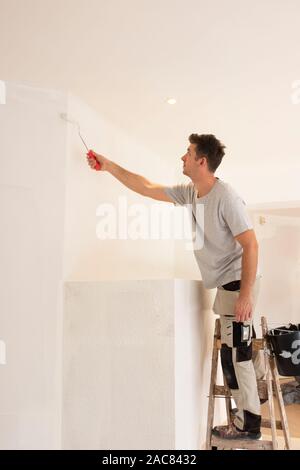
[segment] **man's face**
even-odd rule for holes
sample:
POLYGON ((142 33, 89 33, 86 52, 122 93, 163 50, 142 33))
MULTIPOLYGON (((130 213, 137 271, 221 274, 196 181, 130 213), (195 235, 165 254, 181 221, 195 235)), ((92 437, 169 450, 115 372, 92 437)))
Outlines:
POLYGON ((187 151, 185 155, 180 158, 183 162, 183 173, 186 175, 191 177, 196 174, 196 171, 199 165, 199 164, 196 160, 196 144, 190 144, 187 149, 187 151))

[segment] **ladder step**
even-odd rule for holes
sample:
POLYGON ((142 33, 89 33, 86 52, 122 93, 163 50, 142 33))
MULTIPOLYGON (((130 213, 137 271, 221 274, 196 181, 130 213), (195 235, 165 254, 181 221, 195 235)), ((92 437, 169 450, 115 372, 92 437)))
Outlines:
POLYGON ((211 446, 226 450, 227 449, 237 449, 260 450, 273 450, 273 446, 272 441, 262 440, 257 440, 231 439, 225 439, 219 438, 215 436, 212 436, 211 441, 211 446))
MULTIPOLYGON (((258 380, 257 383, 259 398, 264 400, 268 399, 267 385, 265 380, 258 380)), ((225 387, 222 385, 214 385, 214 394, 215 396, 224 397, 231 396, 231 394, 226 394, 225 387)))
MULTIPOLYGON (((269 419, 262 418, 261 423, 261 427, 264 428, 271 428, 271 420, 269 419)), ((276 429, 280 430, 284 429, 283 428, 282 424, 280 420, 277 420, 275 421, 276 429)), ((234 417, 234 414, 231 414, 231 418, 233 421, 234 417)))
MULTIPOLYGON (((261 423, 261 427, 264 428, 271 428, 271 423, 270 419, 262 419, 261 423)), ((282 424, 280 420, 276 420, 276 429, 282 430, 283 429, 282 424)))

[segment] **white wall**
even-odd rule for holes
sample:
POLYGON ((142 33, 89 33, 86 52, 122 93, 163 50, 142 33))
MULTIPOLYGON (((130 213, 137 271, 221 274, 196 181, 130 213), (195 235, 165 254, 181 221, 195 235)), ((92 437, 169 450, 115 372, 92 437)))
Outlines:
POLYGON ((173 280, 160 281, 147 281, 67 282, 65 286, 64 347, 63 438, 63 449, 165 449, 174 448, 175 431, 174 422, 174 310, 173 280))
POLYGON ((300 323, 300 301, 299 297, 300 283, 300 216, 291 217, 288 210, 283 209, 280 211, 267 210, 252 214, 255 222, 255 227, 260 248, 260 265, 263 276, 261 280, 261 291, 257 306, 257 312, 259 318, 262 315, 266 316, 271 327, 279 326, 287 323, 300 323))
MULTIPOLYGON (((65 283, 64 331, 63 448, 68 449, 198 449, 204 445, 206 435, 207 410, 214 322, 215 318, 211 312, 212 298, 199 281, 168 280, 73 282, 65 283)), ((222 416, 217 405, 216 421, 222 422, 222 416)))
MULTIPOLYGON (((97 224, 101 218, 96 216, 96 208, 102 204, 112 204, 116 211, 116 217, 119 217, 119 197, 127 199, 128 210, 135 203, 141 204, 148 212, 153 205, 158 205, 164 210, 172 210, 172 204, 151 200, 129 190, 107 172, 94 172, 88 166, 85 159, 85 150, 74 127, 67 124, 68 132, 67 200, 66 198, 65 253, 64 277, 69 280, 152 279, 173 277, 174 269, 174 243, 172 238, 165 240, 122 239, 112 240, 100 240, 96 235, 97 224)), ((156 155, 150 152, 135 140, 92 111, 90 107, 73 96, 69 96, 69 116, 80 122, 82 134, 91 148, 113 160, 130 171, 140 174, 151 181, 173 184, 174 170, 156 155)), ((129 223, 135 217, 131 214, 127 219, 129 223)))
POLYGON ((1 152, 0 169, 0 212, 1 216, 0 249, 1 266, 0 275, 1 294, 0 299, 0 338, 6 343, 6 365, 0 365, 0 445, 1 449, 60 448, 60 382, 62 298, 61 284, 62 278, 66 145, 66 133, 58 117, 59 112, 66 112, 67 97, 59 91, 34 88, 16 83, 6 83, 6 104, 0 105, 1 152))

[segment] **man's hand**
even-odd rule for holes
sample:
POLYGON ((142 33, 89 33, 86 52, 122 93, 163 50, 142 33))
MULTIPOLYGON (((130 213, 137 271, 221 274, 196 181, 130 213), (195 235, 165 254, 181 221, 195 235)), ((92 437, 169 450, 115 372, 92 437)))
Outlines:
POLYGON ((240 294, 236 302, 235 307, 235 313, 236 321, 238 322, 242 322, 250 320, 252 316, 252 313, 253 303, 251 295, 242 295, 240 294))
POLYGON ((90 149, 89 154, 87 154, 87 161, 89 165, 92 169, 95 169, 96 165, 96 160, 100 165, 100 170, 103 171, 107 171, 108 169, 109 160, 103 156, 99 154, 98 154, 92 150, 91 151, 90 149))

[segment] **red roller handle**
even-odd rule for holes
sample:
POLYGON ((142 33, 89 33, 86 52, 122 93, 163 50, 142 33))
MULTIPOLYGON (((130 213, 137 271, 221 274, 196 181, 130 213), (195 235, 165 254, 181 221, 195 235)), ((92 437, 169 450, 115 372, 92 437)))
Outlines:
POLYGON ((99 171, 101 169, 101 165, 100 164, 96 158, 92 150, 89 150, 87 154, 89 158, 89 159, 93 159, 94 160, 96 164, 94 168, 93 169, 97 171, 99 171))

